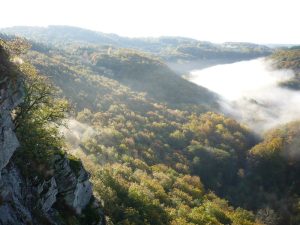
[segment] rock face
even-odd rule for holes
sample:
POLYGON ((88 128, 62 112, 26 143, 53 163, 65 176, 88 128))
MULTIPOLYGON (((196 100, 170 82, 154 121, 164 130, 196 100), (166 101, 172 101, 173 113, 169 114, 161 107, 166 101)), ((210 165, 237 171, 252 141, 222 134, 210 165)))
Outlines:
POLYGON ((58 193, 57 184, 56 185, 56 181, 53 176, 49 181, 45 181, 41 184, 38 187, 38 191, 37 189, 38 194, 40 197, 39 205, 43 206, 42 207, 42 211, 47 212, 48 212, 56 201, 57 198, 56 197, 58 193))
POLYGON ((12 64, 8 61, 7 57, 0 44, 0 145, 0 225, 54 224, 55 225, 74 224, 64 218, 77 218, 76 224, 93 224, 101 225, 105 224, 104 216, 99 208, 92 194, 92 186, 89 180, 89 175, 80 162, 75 169, 70 161, 65 155, 57 155, 54 166, 55 170, 52 176, 46 179, 25 177, 19 170, 13 156, 19 145, 15 132, 11 114, 14 108, 21 102, 24 95, 21 81, 16 77, 12 76, 11 70, 12 64), (83 222, 85 218, 90 216, 86 212, 91 209, 95 215, 99 215, 95 221, 83 222))
MULTIPOLYGON (((0 61, 0 171, 7 165, 9 161, 16 149, 20 145, 15 134, 13 131, 14 128, 11 117, 11 112, 22 100, 23 92, 21 82, 12 80, 10 80, 15 78, 9 78, 9 74, 7 72, 9 64, 4 57, 0 61)), ((1 55, 6 54, 0 49, 0 54, 1 55)))
POLYGON ((89 180, 89 175, 84 169, 81 164, 75 173, 71 168, 69 160, 64 157, 58 156, 57 155, 55 163, 55 171, 54 176, 57 181, 58 187, 58 191, 60 195, 65 201, 66 205, 76 210, 77 213, 81 213, 81 212, 89 202, 91 198, 92 194, 92 188, 91 184, 89 180))
MULTIPOLYGON (((64 157, 59 156, 60 164, 59 164, 54 176, 47 180, 34 181, 23 178, 16 166, 11 162, 1 171, 2 175, 0 187, 0 225, 23 224, 41 224, 39 217, 43 217, 47 224, 65 224, 58 215, 59 208, 57 208, 56 204, 60 204, 66 207, 66 211, 70 211, 80 216, 83 214, 82 212, 92 200, 92 187, 90 182, 88 173, 81 167, 79 172, 77 175, 70 167, 69 160, 64 157)), ((105 224, 103 219, 103 221, 94 224, 105 224)), ((96 210, 101 216, 101 211, 97 209, 96 210)))
POLYGON ((27 194, 29 194, 22 184, 25 182, 21 177, 17 169, 13 166, 9 165, 4 169, 2 171, 1 195, 2 201, 0 208, 0 224, 26 224, 26 222, 33 221, 32 215, 30 209, 32 204, 30 201, 30 195, 24 196, 27 194))
MULTIPOLYGON (((27 179, 22 176, 12 161, 1 171, 2 177, 0 187, 0 224, 7 225, 16 224, 40 224, 40 218, 36 218, 36 213, 47 221, 47 224, 66 224, 57 216, 59 210, 56 206, 56 204, 60 204, 66 207, 66 210, 78 215, 82 215, 82 212, 92 200, 92 186, 90 182, 88 173, 81 167, 77 175, 71 168, 68 159, 58 155, 59 160, 54 176, 47 180, 32 181, 27 179)), ((94 223, 97 224, 104 224, 104 222, 94 223)), ((98 210, 100 216, 102 212, 98 210)))

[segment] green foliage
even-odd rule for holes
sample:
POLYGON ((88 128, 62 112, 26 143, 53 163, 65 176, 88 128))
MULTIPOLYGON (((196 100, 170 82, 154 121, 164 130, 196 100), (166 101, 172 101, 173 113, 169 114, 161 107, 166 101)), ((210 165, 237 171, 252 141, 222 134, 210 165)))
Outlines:
POLYGON ((276 68, 283 69, 291 69, 295 70, 300 69, 300 49, 298 48, 290 48, 292 49, 280 50, 279 50, 273 53, 270 57, 273 61, 274 59, 274 64, 273 64, 276 68))
POLYGON ((29 42, 26 39, 17 37, 13 38, 13 39, 8 37, 8 41, 4 41, 4 40, 0 38, 0 45, 11 55, 15 56, 15 57, 20 55, 23 54, 29 50, 31 46, 29 42))
MULTIPOLYGON (((85 50, 77 49, 94 61, 94 68, 83 65, 81 59, 76 51, 72 54, 65 52, 59 54, 55 51, 45 54, 31 51, 28 55, 29 59, 42 71, 50 76, 66 96, 71 99, 75 106, 78 120, 92 127, 95 133, 80 140, 80 148, 88 157, 85 163, 96 164, 96 169, 89 167, 92 174, 96 194, 103 200, 105 213, 117 224, 174 224, 184 221, 193 225, 192 219, 183 211, 201 206, 205 192, 199 179, 190 175, 206 174, 203 181, 208 187, 220 193, 226 193, 225 184, 222 190, 220 184, 224 182, 232 183, 237 180, 237 174, 248 148, 252 146, 253 136, 248 130, 232 120, 220 115, 212 113, 200 115, 191 113, 196 107, 187 108, 188 110, 173 109, 151 99, 146 95, 134 91, 119 82, 124 78, 146 79, 151 78, 149 87, 153 87, 153 75, 148 66, 161 66, 159 62, 134 52, 111 51, 109 58, 107 53, 96 54, 94 49, 85 50), (208 149, 214 149, 213 157, 190 151, 190 147, 198 143, 208 149), (208 173, 203 162, 214 162, 218 167, 208 173), (104 66, 111 71, 117 71, 124 68, 124 73, 120 71, 119 77, 115 77, 106 70, 104 66), (207 131, 203 128, 208 121, 211 125, 207 131), (137 68, 144 70, 137 73, 137 68), (201 162, 196 160, 201 155, 201 162), (193 187, 190 182, 198 187, 193 187), (229 167, 230 172, 226 173, 229 167)), ((223 217, 214 215, 205 215, 203 220, 222 221, 227 221, 223 217)), ((235 213, 230 211, 230 218, 235 213)), ((198 111, 204 112, 199 106, 198 111)), ((249 225, 255 222, 250 220, 249 225)), ((183 93, 183 97, 189 96, 183 93)), ((159 74, 160 78, 165 75, 159 74)), ((83 154, 78 157, 84 158, 83 154)))
POLYGON ((93 197, 90 202, 82 212, 82 214, 79 220, 80 222, 80 224, 93 225, 99 224, 99 223, 103 221, 102 214, 100 214, 99 207, 95 201, 95 200, 93 197))
POLYGON ((262 142, 256 145, 248 152, 247 161, 247 169, 245 175, 239 184, 238 191, 240 194, 234 202, 246 204, 249 207, 258 209, 258 216, 263 223, 270 224, 275 224, 267 221, 277 220, 276 224, 298 224, 293 222, 298 217, 297 204, 300 192, 298 188, 300 184, 297 178, 300 174, 299 151, 298 152, 299 140, 299 122, 294 122, 268 132, 262 142), (282 207, 283 203, 285 207, 289 208, 288 213, 282 207), (265 220, 260 218, 265 217, 265 220))
MULTIPOLYGON (((297 152, 298 123, 272 132, 259 143, 251 131, 233 120, 217 113, 205 111, 214 108, 215 98, 206 90, 194 86, 178 77, 164 64, 155 57, 133 50, 110 46, 86 45, 77 44, 86 37, 81 30, 73 43, 72 28, 70 33, 64 33, 66 47, 60 42, 46 48, 37 45, 23 57, 28 59, 56 85, 64 96, 70 99, 75 108, 74 117, 90 129, 77 137, 78 145, 77 153, 91 172, 96 196, 103 201, 105 214, 109 216, 114 224, 189 224, 218 224, 249 225, 266 223, 289 224, 296 225, 299 220, 299 164, 297 160, 297 152), (210 190, 229 200, 230 204, 257 212, 257 215, 240 208, 235 209, 226 201, 209 192, 210 190), (282 209, 281 205, 287 205, 288 209, 282 209)), ((58 109, 65 106, 64 100, 41 98, 46 101, 36 105, 34 101, 39 99, 40 94, 35 94, 26 99, 21 109, 17 109, 16 123, 22 146, 30 157, 25 158, 33 165, 34 157, 48 159, 50 155, 62 146, 62 140, 56 128, 65 112, 58 109)), ((217 55, 221 57, 244 58, 267 54, 268 49, 245 43, 227 43, 221 47, 212 44, 183 39, 161 38, 156 49, 152 43, 149 51, 157 51, 165 58, 177 60, 182 59, 211 58, 217 55), (158 51, 160 45, 169 47, 158 51)), ((33 76, 24 90, 28 93, 52 93, 47 87, 34 82, 47 79, 35 76, 36 71, 22 63, 21 70, 33 76)), ((79 160, 70 158, 71 166, 79 169, 79 160)), ((93 209, 86 221, 94 220, 93 209)), ((71 213, 69 223, 76 223, 71 213)), ((97 42, 97 35, 93 40, 97 42)))
POLYGON ((241 125, 234 120, 215 113, 206 113, 197 118, 196 114, 191 116, 190 121, 187 125, 188 129, 189 129, 195 133, 194 140, 206 144, 204 145, 212 146, 229 151, 234 151, 241 160, 245 155, 246 151, 255 141, 253 134, 245 127, 241 125))
POLYGON ((229 153, 223 150, 209 147, 205 147, 199 144, 193 144, 188 147, 188 150, 191 156, 192 162, 192 171, 200 176, 202 180, 203 180, 207 187, 220 193, 224 192, 226 188, 224 186, 234 185, 237 181, 237 171, 239 170, 237 156, 232 153, 229 153))
POLYGON ((157 59, 147 54, 131 50, 123 49, 113 49, 107 54, 108 49, 97 47, 90 47, 88 50, 77 46, 73 46, 72 50, 64 51, 53 48, 50 52, 46 53, 39 51, 32 51, 27 54, 28 59, 44 74, 47 74, 62 91, 69 98, 82 110, 83 108, 96 109, 108 109, 112 100, 122 105, 125 102, 130 106, 138 107, 145 110, 145 104, 140 105, 136 104, 140 100, 152 98, 156 101, 165 103, 172 107, 184 108, 193 107, 199 111, 204 111, 209 108, 216 108, 217 106, 215 94, 182 78, 169 69, 166 65, 157 59))
POLYGON ((293 48, 283 50, 279 50, 274 53, 269 57, 273 62, 273 66, 278 69, 290 69, 294 71, 295 75, 295 76, 290 79, 289 80, 280 82, 280 86, 296 90, 300 90, 300 72, 299 74, 300 68, 300 49, 296 47, 291 47, 293 48))
POLYGON ((52 174, 52 156, 56 154, 63 154, 62 149, 64 145, 63 138, 59 132, 58 128, 62 123, 68 109, 68 103, 66 100, 57 98, 56 90, 45 77, 39 75, 31 65, 25 63, 20 65, 20 72, 22 72, 24 81, 24 93, 25 95, 22 103, 15 109, 14 123, 21 146, 18 156, 22 158, 23 161, 25 158, 28 163, 21 166, 26 168, 23 172, 38 174, 46 177, 52 174))
POLYGON ((299 127, 299 122, 294 122, 282 127, 269 132, 266 136, 263 142, 255 146, 250 150, 249 155, 250 162, 253 169, 257 171, 261 178, 261 182, 267 190, 269 188, 274 190, 274 185, 282 192, 287 188, 295 190, 298 182, 295 182, 294 179, 298 176, 299 172, 299 153, 297 149, 299 143, 298 138, 300 134, 299 127), (286 176, 288 173, 288 177, 286 176))
POLYGON ((79 173, 82 168, 82 164, 80 160, 81 159, 76 158, 76 157, 70 154, 68 154, 67 157, 69 161, 69 164, 73 172, 74 171, 78 176, 79 174, 79 173))
POLYGON ((214 210, 209 214, 202 212, 204 201, 210 202, 212 200, 205 200, 206 193, 198 176, 190 176, 190 172, 205 177, 204 184, 213 189, 221 192, 220 184, 231 184, 236 178, 239 169, 237 165, 238 159, 237 152, 233 148, 246 152, 247 148, 252 144, 248 141, 254 136, 247 130, 234 121, 213 113, 207 113, 200 116, 192 115, 188 112, 173 110, 158 104, 153 104, 148 100, 144 103, 148 104, 147 108, 152 111, 142 111, 123 105, 111 105, 108 111, 100 111, 96 112, 86 109, 78 113, 77 119, 92 126, 94 130, 93 135, 88 138, 82 139, 81 146, 84 153, 78 155, 85 163, 92 175, 95 192, 104 203, 105 214, 109 216, 115 224, 175 224, 183 221, 187 224, 198 224, 201 217, 203 223, 210 221, 217 224, 225 224, 229 221, 235 221, 234 217, 243 224, 254 224, 253 217, 246 220, 240 217, 227 205, 229 212, 222 208, 214 210), (207 131, 202 129, 207 120, 214 125, 207 131), (228 141, 234 139, 221 134, 224 130, 228 133, 235 133, 234 141, 228 141), (203 154, 198 148, 204 148, 208 152, 203 154), (215 167, 210 171, 209 167, 211 162, 215 167), (202 161, 197 162, 193 159, 199 157, 202 161), (224 124, 221 132, 218 124, 224 124), (193 214, 189 215, 190 211, 195 208, 193 214))
POLYGON ((254 217, 250 212, 248 217, 244 216, 240 210, 236 211, 229 207, 226 201, 221 200, 212 194, 205 194, 204 189, 199 177, 181 174, 176 172, 170 168, 163 165, 155 165, 149 168, 148 173, 139 169, 133 169, 125 164, 113 164, 102 167, 91 162, 85 158, 89 170, 92 171, 95 191, 104 202, 104 208, 105 212, 112 220, 116 224, 190 224, 188 225, 198 224, 257 224, 254 217))

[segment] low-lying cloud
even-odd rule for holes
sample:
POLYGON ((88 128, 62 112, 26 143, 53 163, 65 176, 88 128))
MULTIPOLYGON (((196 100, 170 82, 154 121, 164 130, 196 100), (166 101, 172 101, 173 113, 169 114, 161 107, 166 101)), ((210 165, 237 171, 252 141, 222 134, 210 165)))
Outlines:
POLYGON ((294 75, 293 71, 289 70, 272 70, 270 67, 270 62, 260 57, 260 59, 245 61, 229 64, 215 66, 202 70, 192 71, 188 79, 197 84, 205 87, 217 93, 221 96, 220 104, 224 113, 233 116, 239 121, 245 123, 257 132, 262 133, 267 130, 281 124, 295 120, 300 119, 300 91, 291 90, 278 86, 279 82, 291 79, 294 75))
POLYGON ((95 135, 95 132, 93 128, 74 119, 69 119, 65 121, 66 125, 66 126, 61 127, 61 131, 63 134, 68 144, 70 144, 73 150, 79 147, 80 143, 85 139, 87 139, 95 135))

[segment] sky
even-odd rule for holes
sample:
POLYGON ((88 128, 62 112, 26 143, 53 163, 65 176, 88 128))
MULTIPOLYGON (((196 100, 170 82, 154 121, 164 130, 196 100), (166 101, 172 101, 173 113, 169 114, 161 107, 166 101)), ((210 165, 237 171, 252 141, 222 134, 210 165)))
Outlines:
POLYGON ((300 44, 299 13, 300 0, 3 0, 1 3, 0 28, 6 27, 23 25, 31 26, 66 25, 77 26, 107 33, 115 33, 124 36, 135 37, 181 36, 214 42, 237 41, 263 43, 300 44))

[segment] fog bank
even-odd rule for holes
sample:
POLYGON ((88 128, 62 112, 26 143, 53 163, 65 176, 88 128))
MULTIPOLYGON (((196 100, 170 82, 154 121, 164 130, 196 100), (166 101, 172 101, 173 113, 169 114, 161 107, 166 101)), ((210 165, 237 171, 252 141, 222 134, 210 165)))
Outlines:
POLYGON ((70 149, 75 150, 80 147, 79 146, 82 141, 91 137, 94 136, 95 132, 93 128, 74 119, 67 119, 65 122, 66 126, 64 126, 60 127, 60 131, 61 131, 65 138, 67 143, 73 147, 70 149))
POLYGON ((191 71, 187 79, 197 84, 205 87, 217 93, 221 96, 220 104, 223 112, 234 117, 239 121, 245 123, 251 128, 260 133, 261 133, 280 124, 288 122, 293 120, 300 119, 300 107, 296 107, 300 104, 300 92, 279 87, 278 82, 290 79, 295 75, 292 70, 272 70, 269 62, 262 58, 258 59, 228 64, 214 66, 203 70, 191 71))

